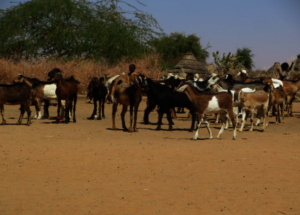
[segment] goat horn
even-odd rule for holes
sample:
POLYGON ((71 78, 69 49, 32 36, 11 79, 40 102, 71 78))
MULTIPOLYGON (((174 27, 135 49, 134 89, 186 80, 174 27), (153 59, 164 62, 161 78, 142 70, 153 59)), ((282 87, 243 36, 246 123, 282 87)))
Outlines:
POLYGON ((183 86, 178 89, 175 90, 178 92, 183 92, 188 86, 189 85, 185 85, 183 86))

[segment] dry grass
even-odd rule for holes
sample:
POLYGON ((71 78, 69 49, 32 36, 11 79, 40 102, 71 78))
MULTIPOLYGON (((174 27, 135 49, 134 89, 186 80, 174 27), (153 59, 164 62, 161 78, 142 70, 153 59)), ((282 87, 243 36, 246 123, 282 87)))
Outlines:
POLYGON ((80 87, 80 93, 86 94, 87 85, 92 77, 100 77, 105 74, 111 77, 115 75, 121 75, 124 71, 127 75, 129 65, 132 63, 136 65, 136 71, 140 72, 149 77, 156 79, 158 79, 162 74, 158 64, 159 56, 157 55, 149 55, 140 59, 134 60, 130 62, 127 62, 124 60, 117 65, 113 66, 109 66, 106 64, 96 62, 86 61, 81 61, 79 62, 75 61, 67 62, 63 63, 58 61, 49 61, 42 59, 38 60, 34 62, 27 62, 23 61, 21 62, 15 63, 11 61, 0 59, 0 84, 11 84, 13 79, 19 74, 22 74, 40 79, 41 80, 47 80, 48 76, 47 77, 48 72, 54 68, 58 68, 62 70, 66 78, 72 75, 81 82, 80 87))

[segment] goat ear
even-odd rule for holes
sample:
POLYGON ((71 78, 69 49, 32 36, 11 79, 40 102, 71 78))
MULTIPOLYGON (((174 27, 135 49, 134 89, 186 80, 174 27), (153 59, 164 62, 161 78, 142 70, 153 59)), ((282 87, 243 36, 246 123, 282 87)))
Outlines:
POLYGON ((178 92, 183 92, 188 86, 189 85, 186 85, 182 86, 178 89, 175 90, 178 92))

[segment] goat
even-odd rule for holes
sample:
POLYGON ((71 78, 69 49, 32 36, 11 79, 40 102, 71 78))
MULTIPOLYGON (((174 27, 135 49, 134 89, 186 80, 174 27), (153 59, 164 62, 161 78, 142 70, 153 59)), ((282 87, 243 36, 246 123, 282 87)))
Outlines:
MULTIPOLYGON (((168 95, 172 96, 173 97, 172 91, 174 91, 179 85, 182 81, 183 80, 177 79, 173 78, 175 77, 170 76, 170 78, 162 80, 156 81, 158 80, 151 80, 153 83, 154 88, 152 90, 148 90, 146 91, 147 97, 147 108, 145 109, 144 116, 144 120, 145 124, 149 124, 149 116, 150 112, 154 109, 161 99, 162 97, 162 100, 175 100, 171 102, 177 105, 174 106, 170 106, 171 114, 175 117, 171 117, 175 119, 177 118, 174 110, 174 107, 182 107, 182 105, 180 105, 179 99, 177 103, 175 98, 169 98, 168 95)), ((213 74, 211 77, 204 81, 200 82, 196 82, 192 80, 189 80, 190 83, 192 83, 199 88, 203 90, 204 90, 210 85, 212 85, 216 83, 219 79, 217 75, 213 74)), ((174 124, 172 120, 172 118, 169 123, 173 125, 174 124)), ((168 114, 168 110, 164 113, 168 114)))
MULTIPOLYGON (((154 108, 158 105, 159 101, 159 97, 157 96, 156 91, 150 90, 149 91, 149 87, 145 90, 147 97, 147 106, 145 110, 144 111, 144 115, 143 120, 145 124, 149 124, 149 116, 150 112, 154 110, 154 108)), ((167 85, 161 84, 156 82, 151 79, 153 81, 153 85, 155 85, 155 89, 159 91, 160 92, 165 92, 163 93, 170 92, 170 94, 173 90, 169 87, 167 85)), ((174 117, 176 120, 176 116, 175 111, 173 106, 171 109, 171 110, 174 117)), ((174 124, 172 120, 171 118, 171 123, 174 124)), ((146 82, 149 83, 149 80, 146 82)))
POLYGON ((107 101, 109 104, 112 100, 111 95, 112 95, 111 93, 111 89, 113 81, 121 75, 116 75, 108 79, 106 83, 105 84, 106 87, 108 91, 107 97, 107 101))
MULTIPOLYGON (((171 109, 175 107, 185 107, 191 110, 192 114, 194 113, 191 102, 186 94, 174 91, 164 86, 154 82, 151 78, 147 78, 148 88, 148 93, 152 96, 152 100, 154 104, 159 106, 158 113, 159 114, 158 119, 158 123, 156 130, 160 130, 161 128, 163 114, 166 113, 167 115, 167 119, 169 123, 169 129, 167 130, 171 131, 172 129, 172 124, 173 124, 171 116, 171 109)), ((193 131, 195 118, 194 120, 194 116, 192 120, 192 125, 189 131, 193 131)), ((146 109, 144 119, 145 120, 146 113, 146 109)))
POLYGON ((287 80, 283 81, 276 79, 272 79, 273 82, 275 87, 276 87, 279 85, 283 86, 283 89, 285 93, 286 97, 287 115, 288 116, 293 116, 292 107, 292 102, 294 101, 296 94, 300 88, 300 80, 295 81, 287 80))
MULTIPOLYGON (((226 117, 227 112, 233 124, 233 139, 236 140, 236 122, 234 117, 233 106, 232 96, 230 91, 213 94, 207 94, 199 91, 194 87, 193 87, 191 83, 185 82, 185 88, 180 88, 187 93, 191 101, 196 114, 198 117, 198 124, 196 132, 193 138, 195 140, 197 140, 199 131, 204 115, 210 113, 219 113, 221 118, 222 124, 221 128, 217 136, 218 139, 223 132, 225 127, 226 117)), ((207 127, 210 134, 210 139, 212 139, 212 135, 209 127, 207 127)))
POLYGON ((107 94, 107 89, 103 82, 104 82, 104 77, 100 77, 99 81, 97 77, 93 77, 89 85, 89 90, 90 94, 92 97, 94 105, 94 107, 92 115, 87 119, 95 119, 95 118, 100 120, 103 118, 101 117, 105 118, 104 109, 106 96, 107 94), (97 117, 97 101, 99 101, 99 114, 97 117), (102 117, 101 116, 102 114, 102 117))
MULTIPOLYGON (((231 74, 227 74, 224 79, 220 79, 218 82, 218 83, 222 88, 226 89, 235 90, 239 90, 243 88, 247 88, 261 90, 264 88, 266 84, 261 81, 243 82, 234 80, 231 74)), ((208 87, 210 87, 209 85, 208 87)))
POLYGON ((114 99, 112 111, 112 121, 113 125, 112 126, 113 130, 116 130, 115 119, 118 104, 122 104, 123 106, 122 112, 121 115, 122 123, 122 127, 124 131, 128 131, 128 130, 125 123, 125 115, 127 111, 128 106, 130 106, 130 125, 129 132, 137 132, 138 130, 136 125, 138 108, 142 98, 142 88, 146 86, 148 84, 144 75, 138 75, 136 78, 135 82, 132 86, 127 83, 122 83, 116 86, 116 88, 114 91, 114 99), (133 110, 134 112, 134 117, 133 114, 133 110))
POLYGON ((67 124, 70 120, 69 110, 70 111, 72 111, 72 104, 74 100, 73 112, 72 114, 74 124, 76 121, 76 114, 75 116, 76 109, 77 97, 78 85, 80 82, 76 81, 72 75, 69 80, 74 80, 68 82, 64 80, 61 73, 57 72, 54 78, 57 82, 57 87, 55 92, 56 92, 58 102, 57 115, 57 121, 59 122, 60 117, 61 100, 65 100, 66 111, 65 112, 65 121, 67 124))
MULTIPOLYGON (((21 74, 20 74, 12 81, 15 83, 20 83, 25 82, 23 83, 29 82, 32 86, 32 99, 36 100, 35 105, 36 113, 35 118, 37 119, 41 119, 42 117, 41 110, 42 102, 45 102, 44 113, 44 117, 47 118, 49 117, 48 105, 50 100, 57 100, 57 97, 55 93, 56 87, 56 81, 48 81, 46 82, 38 80, 40 79, 25 76, 21 74)), ((62 115, 64 112, 65 108, 64 101, 61 109, 62 115)))
POLYGON ((21 108, 20 109, 20 115, 19 119, 16 124, 19 125, 22 123, 23 116, 26 110, 28 119, 27 122, 28 127, 31 123, 31 112, 30 108, 31 98, 31 89, 32 85, 28 82, 24 83, 17 83, 10 85, 0 84, 0 108, 2 119, 2 124, 6 124, 6 120, 4 118, 4 105, 16 105, 20 104, 21 108))
MULTIPOLYGON (((240 91, 247 92, 254 92, 257 90, 253 89, 247 88, 243 88, 239 90, 230 90, 231 94, 232 94, 233 102, 237 101, 238 99, 238 95, 240 91)), ((213 85, 211 90, 215 92, 228 92, 228 90, 226 90, 217 84, 213 85)), ((239 124, 239 119, 238 117, 241 112, 239 112, 238 107, 234 106, 234 111, 236 118, 236 123, 239 124)), ((216 123, 218 123, 219 119, 219 115, 217 115, 215 122, 216 123)), ((228 129, 228 122, 227 120, 225 129, 228 129)), ((227 118, 229 119, 228 115, 227 118)))
POLYGON ((268 110, 269 112, 272 106, 273 108, 273 112, 275 112, 275 105, 276 107, 277 112, 276 117, 276 125, 278 125, 278 123, 281 123, 280 116, 279 108, 281 108, 282 122, 284 122, 284 110, 283 105, 286 100, 286 96, 282 86, 280 86, 276 88, 275 89, 273 83, 271 86, 271 89, 269 101, 269 106, 268 110))
POLYGON ((245 124, 246 116, 246 110, 251 112, 251 127, 249 131, 253 131, 253 126, 254 112, 257 108, 260 117, 263 117, 264 121, 263 122, 263 126, 262 131, 264 131, 266 127, 267 123, 269 99, 270 93, 270 86, 268 85, 267 84, 263 90, 258 90, 254 92, 249 93, 241 91, 239 93, 239 101, 234 103, 234 106, 237 106, 242 108, 242 123, 239 131, 241 131, 242 133, 245 124))
POLYGON ((260 82, 267 83, 272 82, 271 77, 249 77, 247 72, 245 71, 247 70, 240 70, 242 71, 237 74, 237 75, 240 79, 240 81, 245 82, 262 81, 260 82))

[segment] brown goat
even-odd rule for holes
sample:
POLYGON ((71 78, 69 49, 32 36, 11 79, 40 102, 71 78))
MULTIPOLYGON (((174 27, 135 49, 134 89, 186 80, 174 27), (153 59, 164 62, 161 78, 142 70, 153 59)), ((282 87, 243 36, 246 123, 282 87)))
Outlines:
POLYGON ((113 96, 117 85, 123 83, 129 83, 129 76, 127 75, 121 75, 119 76, 115 79, 113 81, 110 87, 109 92, 107 96, 107 100, 110 102, 114 102, 112 101, 114 100, 112 96, 113 96))
POLYGON ((77 97, 78 86, 79 82, 75 80, 73 76, 70 77, 70 81, 68 81, 68 82, 64 80, 61 73, 56 73, 55 77, 54 77, 57 82, 57 87, 56 92, 58 103, 57 116, 58 122, 60 119, 60 115, 61 101, 65 99, 65 104, 66 108, 65 113, 65 121, 67 124, 70 120, 69 111, 71 110, 72 112, 72 102, 74 101, 73 111, 72 115, 74 124, 76 121, 76 117, 75 113, 76 109, 77 97))
POLYGON ((112 123, 113 123, 112 127, 114 131, 116 128, 115 121, 115 117, 117 110, 118 103, 123 105, 123 107, 121 115, 122 123, 122 127, 124 131, 128 131, 128 130, 125 123, 125 115, 127 111, 128 106, 130 106, 130 125, 129 132, 138 131, 136 124, 137 118, 137 114, 138 108, 142 98, 142 88, 147 85, 146 79, 144 75, 138 75, 136 80, 134 84, 132 85, 127 84, 129 83, 124 83, 117 85, 115 90, 114 93, 114 97, 112 113, 112 123), (134 112, 134 118, 133 115, 133 110, 134 112))
POLYGON ((282 81, 283 85, 283 89, 287 97, 286 105, 287 107, 287 116, 293 116, 292 107, 292 103, 294 100, 297 92, 300 88, 300 80, 296 81, 282 81))
POLYGON ((265 89, 264 90, 260 90, 253 92, 249 93, 241 91, 240 90, 239 97, 239 101, 234 104, 242 108, 242 123, 239 131, 243 131, 246 119, 246 111, 250 111, 251 115, 251 127, 249 131, 253 131, 253 125, 254 113, 257 108, 260 117, 264 117, 262 118, 264 119, 262 131, 264 131, 266 127, 267 123, 269 99, 270 90, 269 85, 266 85, 265 89))
POLYGON ((276 125, 278 125, 278 123, 281 123, 280 116, 279 108, 281 108, 282 122, 284 122, 284 111, 283 104, 284 104, 286 100, 286 96, 282 86, 280 86, 274 89, 274 85, 272 83, 271 87, 271 91, 269 101, 269 105, 268 112, 273 106, 273 111, 274 113, 275 109, 277 110, 276 117, 276 125))

